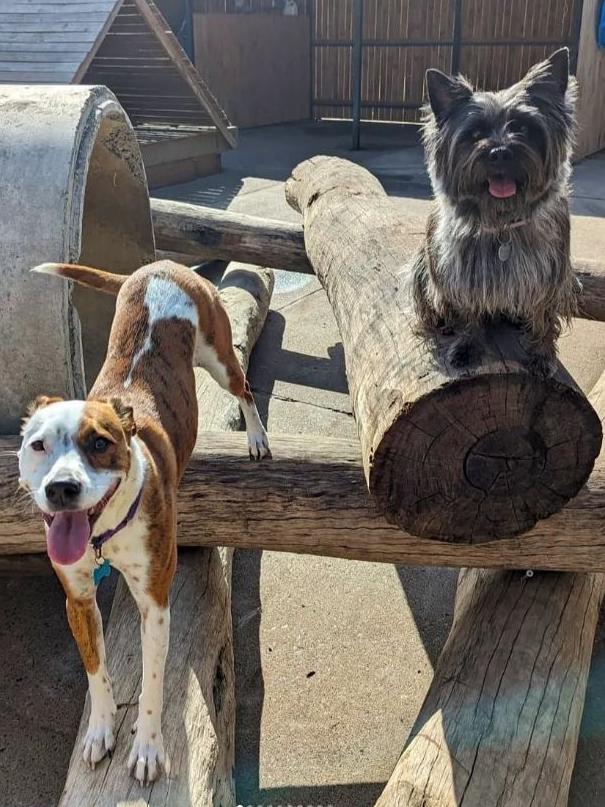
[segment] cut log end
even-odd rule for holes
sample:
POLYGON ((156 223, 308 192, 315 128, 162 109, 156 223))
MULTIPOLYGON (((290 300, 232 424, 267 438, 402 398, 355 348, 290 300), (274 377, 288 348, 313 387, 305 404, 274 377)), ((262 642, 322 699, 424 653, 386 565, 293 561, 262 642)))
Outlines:
POLYGON ((451 383, 420 398, 397 418, 376 450, 370 466, 369 488, 388 519, 416 535, 458 543, 481 543, 524 533, 541 520, 560 510, 569 499, 576 495, 588 479, 601 445, 600 419, 580 391, 556 380, 541 380, 521 372, 506 374, 487 374, 451 383))

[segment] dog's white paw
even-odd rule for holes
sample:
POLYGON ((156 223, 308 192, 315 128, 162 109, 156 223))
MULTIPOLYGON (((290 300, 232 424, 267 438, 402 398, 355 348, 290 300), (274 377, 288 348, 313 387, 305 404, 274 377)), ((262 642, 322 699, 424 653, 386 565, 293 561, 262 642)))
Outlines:
POLYGON ((114 724, 114 715, 111 709, 109 714, 95 716, 91 714, 88 727, 83 746, 83 756, 84 762, 94 770, 96 764, 102 760, 107 754, 111 752, 115 745, 114 724))
POLYGON ((248 434, 248 440, 249 456, 252 461, 259 461, 265 458, 271 459, 272 456, 266 431, 263 428, 262 430, 250 432, 248 434))
POLYGON ((137 730, 128 760, 128 769, 141 786, 156 780, 165 764, 165 759, 162 734, 159 730, 145 731, 137 730))

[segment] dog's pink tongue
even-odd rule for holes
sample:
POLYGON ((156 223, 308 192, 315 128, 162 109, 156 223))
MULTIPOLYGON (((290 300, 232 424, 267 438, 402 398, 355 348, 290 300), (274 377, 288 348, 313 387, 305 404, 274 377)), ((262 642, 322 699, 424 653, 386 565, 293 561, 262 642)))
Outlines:
POLYGON ((69 565, 78 561, 85 553, 90 537, 91 531, 88 517, 85 511, 66 511, 56 513, 52 522, 47 528, 47 549, 49 557, 52 561, 61 565, 69 565))
POLYGON ((508 198, 515 195, 517 189, 515 180, 508 178, 491 178, 489 181, 489 193, 496 198, 508 198))

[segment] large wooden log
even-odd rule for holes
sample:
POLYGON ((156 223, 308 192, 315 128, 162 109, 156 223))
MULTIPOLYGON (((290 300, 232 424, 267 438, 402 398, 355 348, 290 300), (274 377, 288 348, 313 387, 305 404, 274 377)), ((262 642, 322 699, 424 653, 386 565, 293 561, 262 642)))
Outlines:
MULTIPOLYGON (((581 571, 605 570, 605 471, 598 465, 584 489, 562 511, 541 522, 523 536, 494 542, 455 544, 416 537, 385 521, 367 493, 358 441, 313 435, 271 436, 273 462, 252 465, 247 458, 245 434, 202 433, 181 485, 179 504, 179 543, 184 546, 212 545, 256 548, 413 565, 437 565, 581 571)), ((24 499, 15 496, 17 477, 16 461, 9 448, 16 449, 19 438, 0 441, 0 555, 45 552, 45 541, 41 520, 24 499)))
POLYGON ((339 158, 316 157, 298 166, 285 187, 289 203, 303 214, 307 255, 330 299, 343 341, 350 392, 361 443, 364 468, 369 490, 388 518, 416 535, 451 541, 482 541, 522 534, 538 521, 557 511, 581 489, 591 471, 601 443, 601 423, 577 386, 561 365, 554 379, 543 379, 529 373, 529 359, 519 331, 508 324, 490 327, 484 334, 485 356, 482 365, 457 371, 445 359, 451 337, 442 336, 433 343, 418 338, 410 286, 414 233, 422 232, 422 223, 414 219, 404 220, 376 178, 362 168, 339 158))
MULTIPOLYGON (((158 806, 170 804, 185 807, 236 807, 233 774, 235 738, 235 690, 231 612, 231 589, 232 549, 205 548, 181 553, 171 597, 172 613, 170 647, 166 673, 163 731, 168 763, 167 774, 151 786, 143 789, 130 777, 126 766, 141 677, 138 612, 123 580, 119 580, 107 630, 107 648, 116 701, 119 705, 116 749, 105 770, 89 771, 81 760, 81 747, 88 720, 87 704, 80 726, 60 807, 114 807, 118 802, 158 806)), ((242 366, 246 369, 251 351, 263 327, 273 288, 272 271, 239 265, 229 267, 221 284, 221 295, 231 319, 234 343, 242 366)), ((239 406, 233 396, 225 396, 215 383, 206 384, 201 369, 197 375, 200 429, 237 429, 240 424, 239 406)))
MULTIPOLYGON (((500 807, 565 807, 575 758, 593 642, 605 586, 604 574, 550 574, 540 572, 529 578, 519 573, 474 570, 464 570, 460 575, 452 629, 436 667, 434 679, 402 755, 376 807, 484 807, 491 804, 500 807)), ((600 417, 605 417, 605 372, 589 396, 600 417)), ((604 470, 604 454, 597 461, 595 473, 604 470)), ((570 540, 579 538, 570 524, 570 540)))
POLYGON ((313 273, 306 255, 302 229, 300 225, 267 219, 180 202, 155 198, 151 202, 153 224, 157 248, 161 250, 192 255, 199 261, 213 259, 231 260, 262 264, 269 267, 287 269, 304 273, 313 273))

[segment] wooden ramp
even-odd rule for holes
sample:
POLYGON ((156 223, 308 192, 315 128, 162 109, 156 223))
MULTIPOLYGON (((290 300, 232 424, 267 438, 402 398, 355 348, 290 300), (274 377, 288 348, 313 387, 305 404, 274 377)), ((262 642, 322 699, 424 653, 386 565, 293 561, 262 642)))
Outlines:
POLYGON ((183 173, 186 168, 193 171, 207 165, 209 173, 220 169, 216 159, 221 152, 236 145, 236 132, 220 105, 198 73, 152 0, 75 0, 69 3, 50 0, 3 0, 0 4, 0 83, 39 84, 102 84, 112 90, 126 111, 138 133, 144 159, 151 153, 148 172, 151 186, 171 180, 170 174, 159 168, 158 151, 165 147, 166 161, 174 166, 175 180, 192 178, 183 173))

